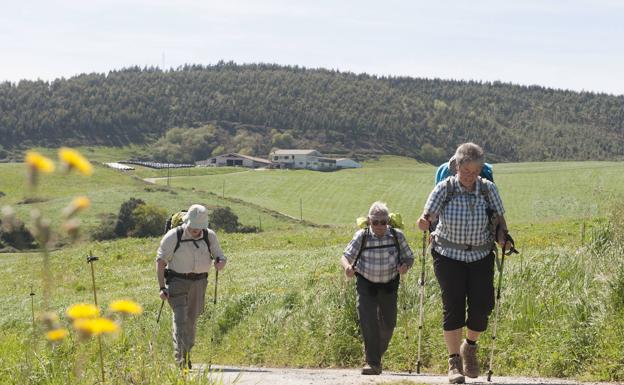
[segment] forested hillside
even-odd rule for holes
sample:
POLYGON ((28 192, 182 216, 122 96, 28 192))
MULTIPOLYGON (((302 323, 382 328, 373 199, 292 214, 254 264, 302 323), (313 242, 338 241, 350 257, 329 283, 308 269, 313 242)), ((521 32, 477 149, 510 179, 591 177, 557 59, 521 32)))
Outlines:
POLYGON ((520 161, 566 159, 622 159, 624 144, 624 96, 552 90, 536 86, 529 87, 506 84, 419 79, 402 77, 379 77, 326 70, 318 70, 272 65, 238 65, 231 63, 220 63, 213 66, 186 66, 168 71, 152 68, 130 68, 105 74, 86 74, 51 82, 27 81, 0 84, 0 145, 6 150, 36 145, 51 146, 55 145, 153 143, 173 127, 202 127, 209 133, 204 138, 211 143, 210 152, 237 151, 263 156, 274 146, 314 147, 326 153, 384 153, 405 155, 432 161, 443 159, 460 143, 469 140, 482 144, 492 160, 520 161))

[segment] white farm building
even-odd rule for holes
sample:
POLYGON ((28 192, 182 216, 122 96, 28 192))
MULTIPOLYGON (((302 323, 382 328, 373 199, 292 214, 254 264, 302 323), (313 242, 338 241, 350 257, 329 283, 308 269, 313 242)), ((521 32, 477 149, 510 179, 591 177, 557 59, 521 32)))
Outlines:
POLYGON ((342 168, 351 168, 362 167, 356 162, 347 158, 336 159, 324 157, 319 151, 311 149, 304 150, 296 149, 279 149, 272 151, 269 155, 269 160, 273 163, 274 167, 283 168, 322 170, 330 170, 342 168))

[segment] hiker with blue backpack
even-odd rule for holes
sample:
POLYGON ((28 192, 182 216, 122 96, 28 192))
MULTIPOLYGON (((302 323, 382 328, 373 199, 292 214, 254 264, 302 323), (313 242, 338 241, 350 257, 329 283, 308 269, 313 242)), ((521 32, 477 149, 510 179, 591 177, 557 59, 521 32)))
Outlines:
MULTIPOLYGON (((448 171, 451 175, 437 183, 427 200, 422 216, 418 219, 418 227, 423 231, 431 231, 431 251, 435 275, 440 286, 442 295, 444 340, 448 351, 448 374, 450 383, 464 383, 465 377, 476 378, 479 374, 479 365, 477 357, 477 341, 480 334, 486 330, 489 316, 494 308, 494 285, 495 241, 507 248, 512 248, 505 221, 503 205, 496 186, 491 180, 491 166, 486 168, 489 172, 489 179, 480 176, 484 171, 484 151, 475 143, 464 143, 459 146, 448 164, 448 171), (465 326, 467 336, 462 340, 465 326)), ((438 172, 444 174, 444 164, 438 172)))
POLYGON ((382 371, 382 357, 390 342, 397 321, 397 299, 400 277, 410 269, 414 261, 414 256, 402 231, 397 228, 401 217, 390 214, 386 205, 381 202, 374 202, 369 210, 367 218, 360 222, 363 228, 357 231, 345 249, 341 261, 347 278, 356 277, 357 308, 360 328, 364 341, 366 363, 361 372, 364 375, 379 375, 382 371))
POLYGON ((169 229, 163 237, 157 252, 156 265, 157 278, 160 287, 159 294, 163 301, 167 300, 172 309, 173 315, 173 342, 176 362, 183 369, 191 369, 190 352, 195 343, 196 322, 204 307, 208 273, 213 263, 217 272, 226 266, 226 259, 220 246, 215 232, 208 228, 208 210, 203 205, 193 204, 187 212, 174 214, 170 219, 173 223, 177 217, 184 222, 178 226, 177 223, 168 224, 169 229))

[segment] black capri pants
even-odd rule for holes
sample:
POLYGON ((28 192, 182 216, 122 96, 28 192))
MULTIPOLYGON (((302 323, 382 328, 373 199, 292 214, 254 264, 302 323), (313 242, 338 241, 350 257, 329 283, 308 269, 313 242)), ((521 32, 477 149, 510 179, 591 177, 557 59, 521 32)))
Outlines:
POLYGON ((434 271, 441 289, 443 305, 443 329, 448 332, 466 326, 473 331, 482 332, 487 329, 488 319, 494 307, 494 251, 478 261, 468 263, 451 259, 444 256, 432 249, 434 271), (468 305, 466 318, 466 305, 468 305))

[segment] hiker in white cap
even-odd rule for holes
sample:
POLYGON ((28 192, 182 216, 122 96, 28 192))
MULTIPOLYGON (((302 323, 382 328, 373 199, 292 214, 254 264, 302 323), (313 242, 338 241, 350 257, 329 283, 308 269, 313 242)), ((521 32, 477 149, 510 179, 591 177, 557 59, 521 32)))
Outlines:
POLYGON ((180 226, 170 229, 161 240, 157 253, 156 264, 157 276, 160 288, 159 295, 162 300, 167 300, 172 309, 173 315, 173 341, 176 361, 181 368, 191 368, 190 353, 195 341, 196 322, 204 307, 208 272, 212 263, 218 271, 224 268, 226 260, 214 231, 208 229, 208 211, 203 205, 193 204, 184 216, 184 223, 180 226))

